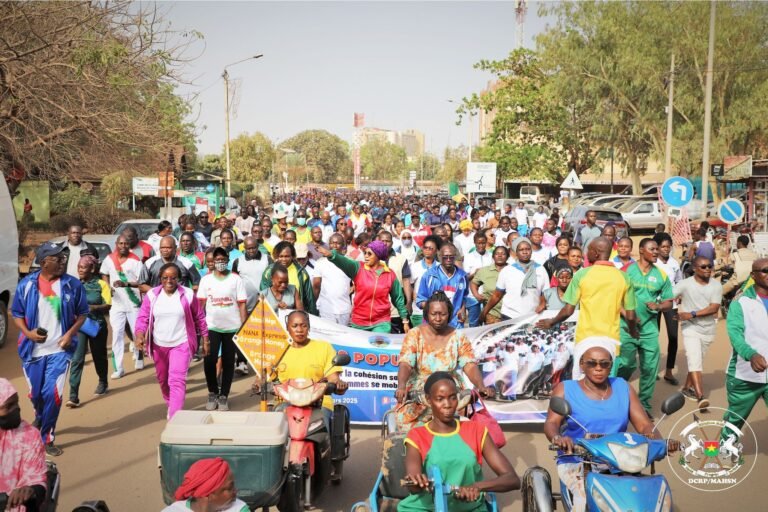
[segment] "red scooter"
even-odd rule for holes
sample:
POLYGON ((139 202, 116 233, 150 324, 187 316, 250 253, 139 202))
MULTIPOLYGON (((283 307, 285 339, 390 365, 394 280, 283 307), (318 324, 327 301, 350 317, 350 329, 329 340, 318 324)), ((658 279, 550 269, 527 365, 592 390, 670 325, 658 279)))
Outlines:
MULTIPOLYGON (((308 379, 291 379, 284 383, 274 383, 274 393, 286 402, 286 407, 277 406, 276 410, 284 410, 289 428, 289 460, 288 473, 278 509, 282 512, 298 512, 310 507, 313 500, 321 494, 329 480, 335 484, 339 484, 342 478, 343 462, 349 457, 350 437, 350 418, 348 409, 339 403, 334 406, 332 418, 328 426, 322 407, 323 396, 336 392, 336 385, 323 379, 318 382, 308 379)), ((333 361, 333 366, 345 366, 351 362, 349 354, 338 354, 333 361)))

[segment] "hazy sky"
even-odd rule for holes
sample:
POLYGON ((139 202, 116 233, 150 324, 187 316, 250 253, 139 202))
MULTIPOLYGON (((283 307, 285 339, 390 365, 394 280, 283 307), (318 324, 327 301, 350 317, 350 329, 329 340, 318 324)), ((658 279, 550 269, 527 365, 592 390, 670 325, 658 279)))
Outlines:
MULTIPOLYGON (((196 105, 200 141, 197 148, 203 154, 220 152, 225 139, 223 66, 261 52, 265 57, 230 67, 230 77, 242 79, 237 117, 230 122, 232 138, 243 132, 261 131, 278 143, 305 129, 324 129, 351 141, 353 112, 365 113, 366 126, 400 130, 412 128, 425 132, 427 149, 441 155, 446 145, 467 144, 468 127, 456 125, 455 107, 446 100, 458 100, 484 88, 491 76, 472 68, 478 60, 504 58, 517 42, 514 0, 492 2, 359 2, 355 1, 339 2, 168 2, 161 5, 168 13, 175 29, 194 29, 204 33, 204 42, 197 50, 203 54, 185 68, 185 74, 195 85, 182 87, 180 93, 200 92, 196 105)), ((524 29, 526 46, 532 47, 532 37, 543 29, 546 23, 537 16, 538 3, 530 3, 524 29)))

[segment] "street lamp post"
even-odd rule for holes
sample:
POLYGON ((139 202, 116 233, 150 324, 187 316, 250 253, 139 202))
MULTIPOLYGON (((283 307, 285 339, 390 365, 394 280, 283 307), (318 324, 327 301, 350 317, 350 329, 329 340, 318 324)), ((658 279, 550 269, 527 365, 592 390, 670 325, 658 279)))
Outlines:
POLYGON ((229 83, 229 75, 227 68, 249 60, 254 60, 263 57, 263 53, 226 65, 224 69, 222 76, 224 80, 225 90, 225 111, 226 133, 225 149, 226 167, 227 197, 231 196, 231 178, 230 155, 230 106, 229 83))

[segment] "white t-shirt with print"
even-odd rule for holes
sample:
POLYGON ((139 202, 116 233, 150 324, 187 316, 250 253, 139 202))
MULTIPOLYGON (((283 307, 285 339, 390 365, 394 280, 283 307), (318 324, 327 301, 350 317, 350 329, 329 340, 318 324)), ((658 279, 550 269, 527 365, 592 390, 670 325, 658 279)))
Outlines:
POLYGON ((241 326, 240 316, 238 303, 245 303, 247 299, 245 288, 242 278, 236 274, 230 272, 224 278, 219 278, 213 273, 206 274, 201 280, 197 293, 198 300, 206 300, 206 321, 208 328, 221 332, 236 332, 241 326))
POLYGON ((46 341, 43 343, 35 343, 33 347, 32 357, 36 358, 64 351, 58 344, 63 334, 61 326, 61 281, 58 279, 51 284, 53 295, 49 297, 45 297, 42 293, 39 294, 38 305, 38 327, 48 330, 46 341))
MULTIPOLYGON (((121 266, 129 282, 137 282, 140 284, 148 283, 149 277, 147 269, 141 261, 133 258, 128 258, 121 266)), ((130 299, 128 295, 128 288, 122 287, 112 289, 112 311, 134 311, 139 309, 140 305, 135 305, 130 299)), ((109 284, 112 288, 114 281, 121 280, 110 255, 104 261, 101 266, 100 273, 108 276, 109 284)), ((141 294, 138 288, 131 288, 131 290, 136 297, 141 299, 141 294)))

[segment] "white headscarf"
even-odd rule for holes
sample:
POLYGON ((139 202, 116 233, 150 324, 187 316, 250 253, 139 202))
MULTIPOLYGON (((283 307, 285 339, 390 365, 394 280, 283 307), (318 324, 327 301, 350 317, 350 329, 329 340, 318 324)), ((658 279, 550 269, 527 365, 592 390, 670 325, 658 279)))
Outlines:
POLYGON ((619 350, 620 344, 618 341, 606 336, 594 336, 583 339, 576 344, 574 349, 573 380, 580 380, 583 376, 580 370, 580 362, 583 355, 589 350, 593 348, 601 348, 607 351, 613 361, 619 350))

